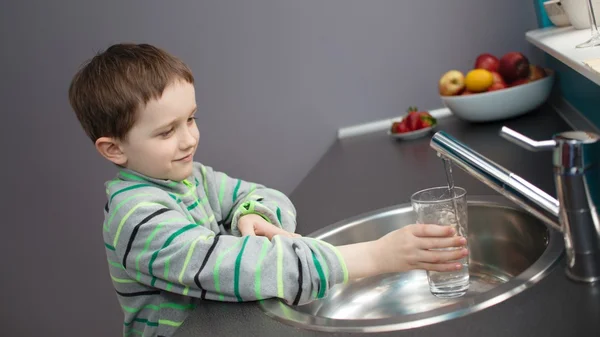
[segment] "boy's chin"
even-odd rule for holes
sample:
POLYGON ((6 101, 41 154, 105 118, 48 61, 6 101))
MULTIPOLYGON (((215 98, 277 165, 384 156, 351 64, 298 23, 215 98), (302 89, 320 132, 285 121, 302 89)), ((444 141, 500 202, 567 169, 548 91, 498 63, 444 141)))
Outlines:
POLYGON ((192 173, 192 169, 191 167, 188 169, 178 170, 178 172, 172 172, 167 179, 174 181, 181 181, 188 178, 192 173))

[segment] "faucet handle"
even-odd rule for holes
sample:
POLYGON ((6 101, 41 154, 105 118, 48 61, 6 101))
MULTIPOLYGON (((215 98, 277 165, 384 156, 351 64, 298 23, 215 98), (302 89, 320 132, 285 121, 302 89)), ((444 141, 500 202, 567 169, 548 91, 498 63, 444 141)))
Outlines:
POLYGON ((556 147, 557 144, 555 140, 550 140, 536 141, 529 138, 505 126, 501 128, 500 135, 509 141, 526 149, 531 151, 535 151, 550 150, 556 147))

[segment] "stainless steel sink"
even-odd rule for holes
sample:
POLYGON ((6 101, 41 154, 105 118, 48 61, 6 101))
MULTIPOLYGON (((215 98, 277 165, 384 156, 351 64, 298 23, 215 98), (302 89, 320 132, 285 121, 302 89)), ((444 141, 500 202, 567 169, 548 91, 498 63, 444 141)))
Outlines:
MULTIPOLYGON (((327 297, 302 306, 290 306, 277 299, 262 300, 259 305, 267 315, 293 326, 314 330, 334 332, 378 332, 408 329, 432 324, 476 312, 505 300, 532 286, 549 272, 564 251, 562 235, 542 222, 510 203, 504 197, 471 197, 468 202, 470 266, 471 285, 466 295, 453 299, 439 299, 430 294, 424 270, 404 273, 383 275, 357 280, 344 285, 335 286, 327 297)), ((409 203, 369 213, 331 225, 309 235, 336 245, 340 245, 377 239, 391 231, 415 222, 415 216, 409 203)))

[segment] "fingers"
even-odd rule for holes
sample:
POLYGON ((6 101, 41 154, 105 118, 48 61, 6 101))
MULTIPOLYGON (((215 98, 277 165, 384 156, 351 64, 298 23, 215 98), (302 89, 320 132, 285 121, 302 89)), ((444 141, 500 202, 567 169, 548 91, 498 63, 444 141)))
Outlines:
POLYGON ((266 237, 270 240, 277 235, 293 238, 297 237, 301 237, 301 235, 294 233, 289 232, 275 225, 268 222, 260 216, 255 214, 249 214, 239 218, 238 224, 238 228, 242 236, 262 236, 266 237))
POLYGON ((411 226, 411 231, 414 236, 419 237, 441 237, 452 236, 456 234, 455 230, 449 226, 436 225, 428 224, 416 224, 411 226))
POLYGON ((243 236, 254 236, 256 235, 254 226, 249 222, 239 222, 238 225, 238 229, 240 232, 242 237, 243 236))
POLYGON ((430 249, 449 248, 460 247, 465 246, 467 242, 465 237, 459 236, 454 236, 452 237, 440 237, 442 238, 435 237, 423 238, 418 241, 418 247, 422 249, 430 249))
POLYGON ((468 250, 464 248, 460 249, 448 250, 422 250, 418 252, 417 260, 421 263, 431 263, 436 264, 445 263, 450 261, 454 261, 468 256, 468 250))
POLYGON ((256 236, 256 234, 253 227, 249 227, 247 228, 239 228, 242 237, 243 236, 256 236))
POLYGON ((287 237, 295 237, 295 234, 293 233, 288 232, 281 228, 273 226, 274 225, 269 225, 264 228, 259 232, 256 233, 259 235, 266 236, 270 241, 274 236, 279 235, 287 237))

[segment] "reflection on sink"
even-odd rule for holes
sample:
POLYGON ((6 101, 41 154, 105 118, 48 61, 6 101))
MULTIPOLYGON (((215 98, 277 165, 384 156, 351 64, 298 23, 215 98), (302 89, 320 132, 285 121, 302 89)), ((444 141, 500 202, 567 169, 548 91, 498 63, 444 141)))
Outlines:
MULTIPOLYGON (((549 228, 542 222, 511 204, 503 197, 475 197, 468 201, 468 220, 471 285, 466 295, 452 299, 440 299, 430 294, 425 271, 381 275, 353 281, 345 285, 336 285, 327 297, 302 306, 289 306, 276 298, 260 302, 260 306, 266 314, 288 324, 308 329, 337 332, 371 332, 400 330, 432 324, 472 313, 502 301, 528 288, 545 276, 561 255, 564 247, 561 234, 549 228)), ((366 214, 334 224, 309 235, 326 241, 334 245, 339 245, 374 240, 394 230, 415 222, 415 215, 409 203, 366 214)))

